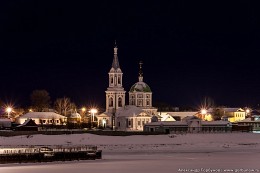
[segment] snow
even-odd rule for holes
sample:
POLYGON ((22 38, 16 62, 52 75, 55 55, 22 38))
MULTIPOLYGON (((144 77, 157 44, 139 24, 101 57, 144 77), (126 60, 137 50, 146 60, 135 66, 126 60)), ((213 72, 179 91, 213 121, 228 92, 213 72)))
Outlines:
POLYGON ((66 118, 66 117, 53 112, 31 112, 27 113, 21 116, 20 118, 34 118, 51 119, 55 118, 53 119, 58 119, 62 118, 62 119, 66 118))
POLYGON ((70 145, 93 144, 103 151, 103 159, 99 160, 76 161, 44 163, 32 163, 14 164, 0 165, 0 172, 7 173, 47 173, 45 172, 66 173, 72 172, 79 173, 85 173, 89 172, 94 173, 123 173, 144 172, 155 173, 160 172, 164 173, 193 172, 253 172, 260 172, 260 167, 258 161, 260 157, 260 134, 254 133, 243 133, 238 132, 234 133, 177 134, 161 135, 149 135, 143 136, 139 135, 129 136, 102 136, 90 134, 54 135, 40 135, 5 137, 0 137, 0 145, 4 146, 29 145, 70 145))
POLYGON ((132 105, 127 105, 123 107, 122 107, 117 110, 116 115, 118 117, 123 117, 136 116, 145 111, 142 110, 142 109, 136 106, 132 105))

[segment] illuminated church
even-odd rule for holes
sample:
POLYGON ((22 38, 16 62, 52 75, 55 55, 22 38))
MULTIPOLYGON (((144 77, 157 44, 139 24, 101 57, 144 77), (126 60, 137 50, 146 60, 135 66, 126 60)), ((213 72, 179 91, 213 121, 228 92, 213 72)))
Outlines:
POLYGON ((106 95, 106 111, 97 116, 98 124, 99 127, 109 127, 115 130, 128 131, 143 131, 144 124, 151 122, 152 118, 157 117, 157 108, 152 107, 152 92, 149 86, 143 81, 142 62, 139 63, 139 74, 138 81, 130 88, 129 95, 129 105, 126 105, 125 96, 126 92, 123 87, 123 73, 120 67, 118 57, 118 49, 115 43, 114 51, 114 55, 113 59, 112 66, 108 74, 108 82, 109 84, 107 90, 105 91, 106 95))

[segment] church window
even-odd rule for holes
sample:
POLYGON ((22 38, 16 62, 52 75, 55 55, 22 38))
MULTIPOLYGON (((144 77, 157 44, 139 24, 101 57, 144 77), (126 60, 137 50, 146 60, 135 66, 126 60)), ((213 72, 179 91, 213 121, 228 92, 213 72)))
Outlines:
POLYGON ((121 107, 122 107, 122 98, 120 96, 118 99, 118 106, 121 107))
POLYGON ((149 98, 149 95, 146 95, 146 98, 149 98))
POLYGON ((121 84, 121 78, 122 77, 118 76, 118 84, 121 84))
POLYGON ((115 85, 117 85, 116 76, 115 77, 115 85))
POLYGON ((138 120, 138 126, 142 125, 141 124, 140 120, 138 120))
POLYGON ((148 107, 150 105, 150 101, 148 99, 146 104, 147 104, 148 107))
POLYGON ((111 77, 111 84, 113 84, 113 77, 111 77))
POLYGON ((109 98, 109 107, 113 107, 113 98, 109 98))
POLYGON ((142 100, 138 100, 138 106, 142 106, 142 100))

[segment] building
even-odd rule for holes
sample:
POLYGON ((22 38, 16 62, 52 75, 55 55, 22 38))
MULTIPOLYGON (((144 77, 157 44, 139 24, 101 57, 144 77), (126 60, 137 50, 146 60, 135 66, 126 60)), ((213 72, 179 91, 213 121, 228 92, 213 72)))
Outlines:
POLYGON ((38 131, 38 127, 36 123, 31 119, 27 119, 24 123, 15 127, 15 130, 18 131, 38 131))
POLYGON ((152 115, 148 113, 139 107, 137 107, 132 105, 128 105, 124 107, 117 110, 116 116, 116 120, 117 124, 116 123, 117 130, 124 131, 143 131, 143 129, 144 125, 151 122, 152 115))
POLYGON ((247 118, 238 122, 237 123, 238 126, 251 126, 252 130, 256 131, 260 131, 260 120, 257 116, 257 118, 253 117, 249 118, 247 118))
POLYGON ((180 121, 161 121, 148 123, 144 125, 144 131, 151 132, 156 132, 175 133, 184 133, 182 132, 188 133, 213 132, 227 132, 232 130, 232 125, 230 122, 226 121, 203 121, 197 117, 195 116, 189 116, 184 118, 180 121))
POLYGON ((215 113, 217 113, 222 116, 220 118, 227 121, 232 122, 237 122, 245 119, 247 114, 245 110, 241 108, 211 108, 207 110, 207 115, 212 117, 211 119, 213 120, 213 114, 215 113))
POLYGON ((0 118, 0 129, 10 129, 12 125, 12 123, 11 119, 5 118, 0 118))
POLYGON ((119 64, 118 57, 118 49, 116 44, 115 42, 114 51, 114 57, 113 59, 112 66, 108 74, 109 75, 108 80, 109 78, 109 86, 105 92, 106 94, 106 111, 101 114, 97 116, 98 127, 111 127, 115 130, 115 114, 117 110, 118 109, 125 106, 125 92, 126 92, 123 87, 123 74, 119 64))
POLYGON ((142 62, 139 63, 140 67, 139 72, 139 78, 138 76, 139 81, 132 86, 129 92, 129 105, 126 105, 125 98, 125 94, 126 92, 123 87, 123 74, 119 64, 118 55, 118 49, 116 44, 114 50, 114 56, 111 69, 108 74, 108 80, 109 86, 105 92, 106 94, 106 111, 96 116, 97 117, 98 127, 109 127, 113 129, 127 131, 142 131, 145 123, 151 122, 152 117, 157 115, 157 109, 152 106, 152 92, 149 86, 143 81, 142 62))
POLYGON ((77 124, 81 123, 81 119, 82 119, 80 114, 75 111, 73 111, 69 116, 67 119, 67 122, 70 123, 77 124))
POLYGON ((67 121, 67 117, 63 116, 53 112, 30 112, 23 115, 16 119, 18 124, 22 124, 28 120, 28 119, 32 119, 37 125, 46 125, 44 126, 53 125, 66 125, 67 121))
POLYGON ((156 115, 157 113, 157 108, 152 107, 152 93, 151 89, 143 80, 142 62, 140 62, 139 65, 139 73, 138 82, 137 82, 130 88, 129 95, 129 105, 133 105, 137 107, 139 107, 149 114, 156 115))
POLYGON ((175 112, 158 112, 158 116, 161 118, 158 120, 165 121, 171 121, 172 118, 176 120, 177 121, 179 121, 188 116, 193 116, 198 114, 198 112, 190 112, 192 111, 184 112, 177 111, 175 112), (168 114, 168 118, 167 119, 165 118, 168 114))

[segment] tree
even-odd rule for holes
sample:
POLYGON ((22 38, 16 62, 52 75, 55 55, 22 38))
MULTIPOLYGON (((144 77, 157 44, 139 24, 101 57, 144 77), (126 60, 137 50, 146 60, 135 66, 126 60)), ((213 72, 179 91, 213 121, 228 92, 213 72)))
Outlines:
POLYGON ((213 108, 213 111, 212 116, 213 120, 221 120, 221 119, 224 115, 224 108, 220 107, 218 108, 213 108))
POLYGON ((34 90, 31 94, 30 96, 32 104, 33 109, 37 111, 44 111, 44 109, 46 109, 50 107, 50 98, 49 93, 45 90, 34 90))
POLYGON ((57 100, 54 103, 55 110, 60 114, 66 116, 67 116, 69 111, 72 110, 76 109, 76 105, 72 102, 71 103, 70 98, 64 97, 62 98, 55 99, 57 100))

